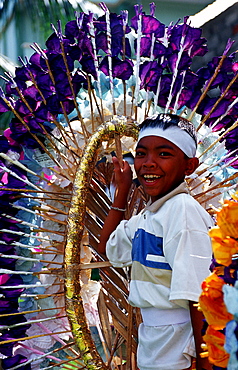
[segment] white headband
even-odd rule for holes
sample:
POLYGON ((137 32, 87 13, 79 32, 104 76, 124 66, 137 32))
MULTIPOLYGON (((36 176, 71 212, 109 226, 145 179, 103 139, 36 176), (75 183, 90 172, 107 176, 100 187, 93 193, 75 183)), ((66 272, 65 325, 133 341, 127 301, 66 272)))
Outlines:
POLYGON ((162 128, 158 127, 148 127, 144 129, 141 130, 139 134, 138 141, 144 137, 151 136, 156 136, 161 137, 168 140, 174 144, 180 149, 190 158, 192 158, 196 156, 196 144, 193 138, 184 130, 176 126, 171 126, 164 130, 162 128))

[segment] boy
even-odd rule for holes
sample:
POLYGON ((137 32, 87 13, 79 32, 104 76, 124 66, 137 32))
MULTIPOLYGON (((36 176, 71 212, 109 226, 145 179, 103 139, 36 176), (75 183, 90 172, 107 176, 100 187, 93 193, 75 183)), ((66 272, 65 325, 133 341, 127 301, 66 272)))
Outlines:
POLYGON ((139 370, 181 370, 190 368, 192 357, 197 357, 196 370, 212 369, 207 360, 200 357, 202 339, 201 334, 202 316, 194 305, 198 300, 201 290, 201 283, 209 274, 209 267, 211 259, 211 245, 207 230, 213 225, 210 216, 189 193, 183 178, 192 174, 198 166, 198 160, 195 156, 197 146, 194 126, 187 120, 175 115, 167 114, 160 114, 145 120, 140 126, 140 132, 137 144, 134 165, 138 179, 150 199, 144 210, 129 220, 123 220, 123 214, 132 180, 132 174, 129 166, 125 161, 121 169, 117 159, 113 157, 115 177, 117 187, 114 201, 102 231, 99 247, 100 253, 106 253, 112 264, 116 267, 132 266, 129 299, 130 305, 140 307, 143 321, 139 328, 138 358, 137 358, 139 370))

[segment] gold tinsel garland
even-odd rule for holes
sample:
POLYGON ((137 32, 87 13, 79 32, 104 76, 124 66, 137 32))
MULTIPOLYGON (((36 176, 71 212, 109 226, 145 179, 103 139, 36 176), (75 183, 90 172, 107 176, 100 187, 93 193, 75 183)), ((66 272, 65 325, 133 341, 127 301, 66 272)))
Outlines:
POLYGON ((67 242, 65 250, 65 272, 66 276, 65 285, 66 310, 71 326, 76 343, 81 353, 87 369, 105 369, 107 368, 97 351, 89 330, 86 319, 81 295, 80 272, 80 245, 84 229, 84 219, 86 211, 86 201, 88 192, 88 188, 91 181, 94 168, 97 160, 98 152, 103 141, 107 141, 112 138, 118 135, 128 136, 136 138, 138 133, 138 127, 132 123, 128 123, 126 117, 115 116, 111 121, 100 126, 96 132, 91 137, 86 147, 75 177, 72 200, 68 220, 68 225, 67 242))

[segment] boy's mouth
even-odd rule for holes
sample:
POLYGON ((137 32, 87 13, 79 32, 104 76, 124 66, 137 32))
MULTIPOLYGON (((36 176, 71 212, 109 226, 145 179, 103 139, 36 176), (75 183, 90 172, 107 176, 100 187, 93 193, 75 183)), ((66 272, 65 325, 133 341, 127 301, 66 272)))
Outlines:
POLYGON ((148 183, 152 183, 158 179, 162 177, 157 175, 151 174, 146 174, 144 175, 143 176, 144 180, 148 183))

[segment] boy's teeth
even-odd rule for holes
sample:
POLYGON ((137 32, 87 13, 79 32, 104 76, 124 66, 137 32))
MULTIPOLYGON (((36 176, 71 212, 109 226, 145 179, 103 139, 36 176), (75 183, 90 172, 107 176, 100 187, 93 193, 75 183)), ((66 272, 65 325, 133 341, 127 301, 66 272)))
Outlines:
POLYGON ((144 178, 158 178, 161 176, 151 175, 144 175, 144 178))

